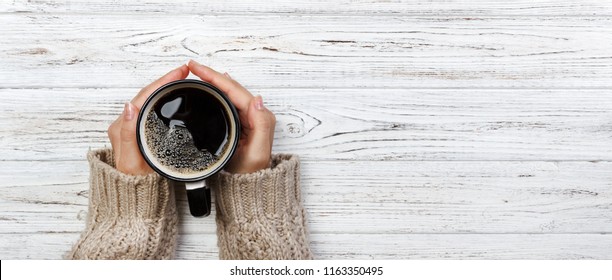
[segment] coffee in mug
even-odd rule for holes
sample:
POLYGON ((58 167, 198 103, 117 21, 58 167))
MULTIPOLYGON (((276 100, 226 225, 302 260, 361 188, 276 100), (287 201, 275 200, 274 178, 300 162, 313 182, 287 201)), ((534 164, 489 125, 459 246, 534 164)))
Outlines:
POLYGON ((236 148, 239 139, 240 123, 236 109, 223 92, 210 84, 196 80, 181 80, 166 84, 155 91, 145 102, 140 112, 137 127, 137 137, 140 150, 147 163, 159 174, 174 181, 185 182, 187 189, 190 211, 195 216, 207 216, 210 212, 210 190, 204 185, 204 180, 222 169, 230 160, 236 148))

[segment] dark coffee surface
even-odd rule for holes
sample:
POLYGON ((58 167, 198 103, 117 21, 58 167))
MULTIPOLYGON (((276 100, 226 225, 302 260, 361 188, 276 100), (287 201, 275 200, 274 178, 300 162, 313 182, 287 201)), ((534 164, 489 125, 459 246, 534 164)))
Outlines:
POLYGON ((150 153, 157 158, 160 163, 173 170, 186 174, 203 171, 217 160, 219 156, 223 154, 228 142, 229 132, 227 117, 221 103, 214 97, 199 90, 186 88, 176 90, 159 99, 147 116, 145 128, 145 134, 150 153))

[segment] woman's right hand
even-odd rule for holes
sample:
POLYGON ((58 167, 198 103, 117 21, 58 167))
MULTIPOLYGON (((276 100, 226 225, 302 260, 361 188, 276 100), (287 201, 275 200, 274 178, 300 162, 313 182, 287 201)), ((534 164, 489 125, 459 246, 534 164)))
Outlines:
POLYGON ((212 84, 224 92, 237 109, 241 123, 241 137, 239 141, 237 149, 228 165, 226 165, 225 170, 232 173, 250 173, 270 167, 272 146, 274 138, 274 132, 276 121, 274 114, 265 107, 261 96, 254 96, 246 89, 226 73, 222 74, 208 67, 202 65, 195 61, 190 60, 188 64, 189 70, 204 81, 212 84))
POLYGON ((142 156, 137 144, 136 131, 136 120, 141 107, 150 94, 163 85, 176 80, 186 79, 190 71, 205 81, 210 83, 224 91, 238 110, 242 128, 241 135, 237 149, 232 159, 225 168, 227 172, 238 173, 249 173, 270 167, 271 152, 274 135, 274 129, 276 120, 274 114, 264 107, 261 96, 254 97, 251 93, 227 75, 219 73, 194 61, 190 61, 188 67, 184 65, 173 70, 141 90, 130 102, 126 103, 124 111, 108 128, 108 134, 114 152, 115 166, 121 172, 132 175, 145 175, 153 172, 142 156))

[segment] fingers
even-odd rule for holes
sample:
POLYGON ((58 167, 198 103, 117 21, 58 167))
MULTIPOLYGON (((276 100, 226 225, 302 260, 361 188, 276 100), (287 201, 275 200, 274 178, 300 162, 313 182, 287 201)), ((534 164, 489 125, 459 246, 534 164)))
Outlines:
POLYGON ((114 156, 114 163, 116 167, 117 160, 120 156, 121 148, 120 142, 120 138, 121 120, 123 116, 123 114, 121 114, 118 119, 115 120, 109 127, 107 131, 108 136, 111 143, 112 148, 114 156))
POLYGON ((184 79, 189 75, 189 69, 186 65, 182 65, 166 74, 157 80, 145 87, 135 96, 131 102, 127 102, 120 117, 111 124, 108 129, 108 134, 113 150, 115 163, 115 167, 120 171, 127 174, 136 175, 143 175, 154 172, 143 159, 137 144, 136 129, 137 117, 140 109, 148 97, 158 88, 169 82, 184 79))
POLYGON ((124 109, 121 120, 119 138, 120 153, 116 159, 116 168, 124 173, 134 175, 141 175, 149 173, 151 170, 143 159, 137 143, 136 132, 136 128, 138 112, 138 108, 129 102, 127 102, 124 109))
POLYGON ((246 111, 253 98, 252 94, 237 82, 227 76, 220 73, 195 61, 190 60, 188 64, 190 71, 204 81, 208 82, 217 87, 224 92, 225 92, 231 101, 239 111, 246 111))
POLYGON ((247 157, 255 169, 258 170, 269 167, 269 163, 271 154, 274 132, 276 121, 274 114, 264 107, 262 97, 258 96, 252 99, 248 113, 248 118, 251 128, 247 137, 247 141, 249 148, 248 155, 247 157))
POLYGON ((239 158, 233 159, 230 165, 234 165, 234 169, 240 173, 249 173, 269 167, 276 120, 274 114, 264 107, 262 97, 253 97, 251 93, 227 75, 221 74, 194 61, 189 61, 188 66, 184 65, 173 70, 141 90, 132 101, 127 103, 121 116, 109 127, 108 132, 114 152, 116 169, 124 173, 134 175, 143 175, 154 172, 142 157, 137 141, 136 132, 137 117, 140 109, 145 101, 153 91, 167 83, 177 80, 185 79, 189 75, 189 71, 200 77, 203 81, 209 82, 223 91, 239 111, 241 121, 244 126, 238 152, 239 158))
POLYGON ((189 68, 185 65, 181 65, 181 66, 169 72, 157 80, 142 89, 134 99, 130 102, 134 105, 139 109, 140 109, 148 97, 157 89, 165 84, 173 81, 185 79, 189 74, 189 68))

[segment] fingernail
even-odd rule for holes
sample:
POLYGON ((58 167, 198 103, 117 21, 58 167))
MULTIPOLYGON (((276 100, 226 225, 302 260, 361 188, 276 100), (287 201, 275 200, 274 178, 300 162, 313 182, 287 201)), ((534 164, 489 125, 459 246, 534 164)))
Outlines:
POLYGON ((254 97, 256 98, 255 105, 256 109, 261 111, 262 110, 264 109, 263 101, 262 97, 258 95, 258 96, 254 97))
POLYGON ((196 66, 201 66, 201 64, 194 60, 190 60, 190 62, 196 66))
POLYGON ((226 72, 224 72, 224 75, 227 77, 231 79, 232 77, 226 72))
POLYGON ((126 102, 124 109, 124 119, 128 121, 130 121, 134 119, 134 110, 133 106, 130 102, 126 102))

